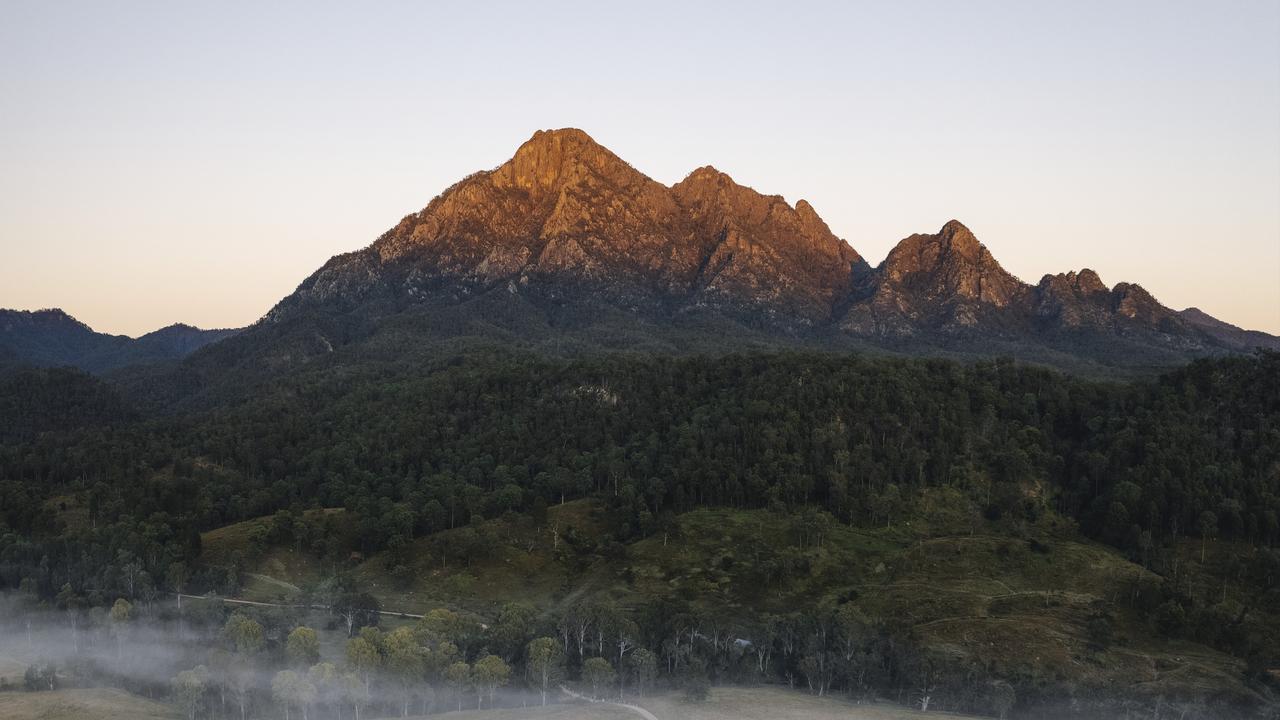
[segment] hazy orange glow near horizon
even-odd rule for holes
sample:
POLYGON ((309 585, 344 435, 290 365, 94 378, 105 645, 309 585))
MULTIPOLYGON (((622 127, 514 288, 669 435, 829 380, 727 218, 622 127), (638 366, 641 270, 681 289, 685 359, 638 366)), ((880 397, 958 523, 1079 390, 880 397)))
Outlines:
POLYGON ((543 3, 334 5, 306 3, 51 3, 18 1, 0 5, 0 308, 60 307, 100 331, 136 335, 179 321, 206 327, 242 326, 255 320, 333 254, 359 249, 464 175, 500 164, 538 128, 579 126, 638 169, 668 185, 708 163, 760 191, 810 201, 830 226, 874 265, 902 238, 956 218, 967 224, 1007 269, 1031 284, 1047 273, 1091 267, 1109 284, 1137 281, 1174 309, 1196 306, 1233 324, 1280 334, 1280 3, 1085 2, 734 3, 543 3))

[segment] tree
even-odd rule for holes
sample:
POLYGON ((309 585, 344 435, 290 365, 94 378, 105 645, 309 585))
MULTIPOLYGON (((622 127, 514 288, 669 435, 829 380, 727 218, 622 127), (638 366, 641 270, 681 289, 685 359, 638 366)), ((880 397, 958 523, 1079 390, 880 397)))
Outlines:
POLYGON ((84 605, 84 598, 74 590, 70 583, 66 583, 61 588, 55 598, 56 605, 67 613, 72 635, 74 650, 78 654, 80 650, 79 639, 79 632, 81 616, 81 610, 84 605))
POLYGON ((328 662, 313 664, 307 671, 307 679, 315 688, 317 702, 334 707, 337 711, 338 716, 341 717, 341 707, 344 693, 341 683, 341 677, 336 666, 328 662))
POLYGON ((246 717, 249 698, 256 676, 254 668, 258 654, 262 648, 264 641, 264 631, 260 624, 238 612, 232 614, 224 626, 223 634, 232 645, 237 661, 231 673, 229 686, 237 702, 242 720, 246 717))
POLYGON ((538 615, 534 607, 526 603, 507 603, 502 607, 497 621, 491 631, 491 636, 506 661, 514 663, 520 651, 533 634, 538 615))
POLYGON ((448 640, 457 643, 465 633, 463 620, 458 614, 443 608, 437 608, 429 612, 415 624, 415 630, 420 636, 434 640, 448 640))
POLYGON ((296 706, 302 711, 303 720, 307 720, 309 706, 315 702, 317 694, 316 688, 307 677, 290 670, 285 670, 277 673, 273 679, 271 685, 272 695, 285 711, 285 720, 290 720, 290 708, 296 706))
POLYGON ((599 657, 594 657, 586 660, 583 665, 582 672, 582 678, 592 687, 592 699, 598 699, 600 687, 609 685, 616 680, 616 673, 611 663, 606 659, 599 657))
POLYGON ((254 655, 261 650, 264 642, 264 630, 259 623, 237 612, 232 614, 224 626, 224 634, 231 642, 236 652, 246 658, 254 655))
POLYGON ((117 645, 117 658, 123 657, 123 642, 132 614, 133 607, 128 601, 122 598, 118 598, 111 608, 109 615, 117 645))
POLYGON ((929 657, 920 657, 912 664, 911 673, 915 679, 913 683, 913 693, 921 711, 927 712, 937 689, 937 680, 934 665, 929 657))
POLYGON ((175 561, 168 566, 165 575, 165 581, 169 588, 174 592, 177 597, 177 604, 180 611, 181 608, 181 596, 185 588, 190 577, 190 572, 186 564, 181 561, 175 561))
POLYGON ((425 668, 425 649, 419 645, 412 628, 400 627, 386 635, 383 643, 385 654, 385 666, 400 687, 402 699, 402 716, 407 716, 414 688, 421 681, 425 668))
POLYGON ((299 667, 308 667, 317 663, 319 659, 319 645, 318 636, 315 630, 305 626, 298 626, 291 631, 287 637, 286 644, 286 655, 291 663, 299 667))
POLYGON ((540 637, 529 642, 526 648, 526 670, 532 683, 540 689, 542 705, 546 705, 548 689, 556 682, 562 678, 564 658, 560 645, 555 639, 547 637, 540 637))
POLYGON ((1206 510, 1200 513, 1197 524, 1201 534, 1202 542, 1201 563, 1203 564, 1205 560, 1206 547, 1207 539, 1215 534, 1217 530, 1217 517, 1212 511, 1206 510))
POLYGON ((645 648, 638 648, 627 658, 627 666, 630 672, 633 684, 638 694, 643 697, 647 689, 651 687, 657 673, 657 656, 651 651, 645 648))
POLYGON ((202 703, 208 680, 208 672, 206 666, 200 665, 193 669, 180 672, 171 681, 171 686, 173 690, 176 703, 189 720, 194 719, 202 703))
POLYGON ((472 671, 471 666, 461 660, 450 665, 445 671, 445 678, 446 684, 453 690, 457 703, 457 708, 460 712, 462 708, 462 697, 464 690, 471 684, 472 671))
POLYGON ((24 686, 27 691, 55 690, 57 686, 57 677, 56 666, 50 662, 40 662, 28 666, 24 674, 24 686))
POLYGON ((376 626, 379 619, 380 606, 377 600, 367 593, 345 592, 338 596, 331 608, 345 623, 349 638, 359 629, 366 626, 376 626))
POLYGON ((363 681, 366 694, 369 690, 372 674, 378 670, 382 663, 382 655, 375 642, 366 637, 356 637, 349 640, 346 646, 346 657, 348 665, 359 674, 363 681))
POLYGON ((351 672, 341 674, 338 680, 338 684, 341 694, 350 699, 354 712, 355 720, 360 720, 363 707, 367 704, 369 697, 367 688, 358 675, 351 672))
POLYGON ((880 494, 873 496, 874 510, 877 515, 884 517, 887 528, 892 526, 892 520, 898 509, 901 502, 901 498, 898 486, 895 484, 888 484, 880 494))
POLYGON ((687 663, 682 682, 685 701, 697 703, 705 702, 708 698, 710 693, 710 680, 707 673, 705 664, 701 659, 687 663))
POLYGON ((835 646, 841 662, 841 668, 848 681, 847 690, 852 693, 862 689, 868 668, 875 662, 867 648, 872 644, 873 633, 871 619, 854 603, 845 603, 834 612, 834 624, 835 646))
POLYGON ((1092 647, 1098 650, 1106 649, 1111 643, 1114 635, 1112 625, 1109 619, 1104 616, 1098 616, 1089 620, 1087 626, 1088 636, 1092 647))
POLYGON ((509 682, 510 674, 510 669, 506 662, 496 655, 488 655, 476 662, 473 671, 473 679, 479 695, 487 695, 492 706, 495 693, 497 688, 504 686, 509 682))
POLYGON ((1011 684, 1003 680, 999 680, 992 683, 991 694, 991 702, 992 708, 1000 720, 1004 720, 1008 712, 1016 702, 1016 692, 1011 684))

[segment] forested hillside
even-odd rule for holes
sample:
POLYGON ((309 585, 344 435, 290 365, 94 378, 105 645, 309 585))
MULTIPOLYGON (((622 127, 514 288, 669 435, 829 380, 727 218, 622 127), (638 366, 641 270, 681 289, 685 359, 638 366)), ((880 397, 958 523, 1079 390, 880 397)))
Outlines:
MULTIPOLYGON (((350 563, 377 556, 388 577, 403 576, 420 562, 482 563, 509 528, 547 526, 563 502, 587 498, 600 510, 591 538, 555 535, 555 544, 585 559, 560 566, 569 577, 608 565, 634 588, 645 588, 639 557, 664 568, 668 536, 696 537, 697 512, 747 513, 781 522, 774 555, 749 560, 704 554, 730 586, 770 587, 807 581, 816 602, 839 583, 806 549, 828 546, 855 564, 863 552, 880 553, 891 572, 915 552, 939 498, 945 498, 948 531, 1008 538, 1043 553, 1060 542, 1056 563, 1081 554, 1089 539, 1113 547, 1118 559, 1081 564, 1054 592, 1071 594, 1073 582, 1114 603, 1126 592, 1124 617, 1097 608, 1071 623, 1091 623, 1124 625, 1132 637, 1194 642, 1240 660, 1232 692, 1264 692, 1268 668, 1279 667, 1280 554, 1280 353, 1200 361, 1147 383, 1097 383, 1007 361, 972 363, 798 354, 698 357, 606 356, 577 360, 489 356, 437 362, 407 376, 354 368, 297 375, 249 402, 179 419, 129 421, 127 412, 87 412, 74 423, 34 421, 40 432, 9 433, 0 451, 0 586, 16 587, 24 577, 35 596, 107 605, 114 597, 147 598, 162 590, 239 592, 253 554, 276 542, 304 548, 345 588, 361 589, 350 563), (253 537, 256 550, 211 560, 202 553, 201 533, 271 514, 277 517, 253 537), (865 547, 845 532, 905 532, 865 547), (1153 577, 1128 589, 1114 574, 1153 577), (342 533, 332 515, 306 511, 342 507, 342 533)), ((846 594, 818 614, 853 603, 894 653, 876 649, 880 671, 855 682, 847 673, 790 665, 793 681, 886 689, 912 681, 913 634, 886 624, 894 604, 846 594)), ((635 615, 642 634, 660 651, 664 630, 635 615)), ((995 543, 984 561, 999 569, 1016 557, 995 543)), ((1019 688, 1024 697, 1055 697, 1057 685, 1019 688)), ((952 706, 982 711, 983 695, 952 706)), ((68 374, 60 379, 77 386, 93 379, 68 374)), ((740 601, 763 612, 769 600, 740 601)))

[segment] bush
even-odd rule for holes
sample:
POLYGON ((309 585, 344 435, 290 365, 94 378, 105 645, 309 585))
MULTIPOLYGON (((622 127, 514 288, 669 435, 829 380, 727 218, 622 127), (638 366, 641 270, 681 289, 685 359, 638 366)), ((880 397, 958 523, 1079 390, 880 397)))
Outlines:
POLYGON ((57 689, 57 677, 56 668, 52 663, 42 662, 28 666, 24 674, 24 686, 27 691, 42 691, 47 690, 51 691, 57 689))
POLYGON ((1168 600, 1156 608, 1154 619, 1156 628, 1163 636, 1172 637, 1180 635, 1186 626, 1186 614, 1181 605, 1175 600, 1168 600))
POLYGON ((1096 650, 1101 650, 1107 648, 1112 643, 1113 637, 1113 630, 1112 625, 1109 619, 1105 617, 1099 616, 1090 620, 1088 624, 1088 634, 1091 646, 1096 650))
POLYGON ((705 668, 694 666, 689 668, 689 672, 682 682, 684 698, 687 702, 698 703, 705 702, 709 697, 711 686, 705 668))

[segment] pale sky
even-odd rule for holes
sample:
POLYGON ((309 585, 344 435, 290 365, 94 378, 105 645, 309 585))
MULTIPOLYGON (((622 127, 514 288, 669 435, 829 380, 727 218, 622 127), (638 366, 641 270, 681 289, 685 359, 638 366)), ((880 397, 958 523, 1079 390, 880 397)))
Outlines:
POLYGON ((934 232, 953 216, 969 226, 1007 269, 1032 284, 1046 273, 1093 267, 1107 283, 1138 282, 1171 308, 1195 306, 1231 323, 1280 334, 1280 2, 722 2, 306 3, 64 2, 0 0, 0 307, 61 307, 100 331, 135 335, 178 321, 209 327, 248 325, 335 253, 361 248, 465 174, 498 165, 538 128, 580 127, 639 169, 667 185, 706 163, 761 191, 810 201, 836 233, 876 265, 897 241, 913 232, 934 232))

